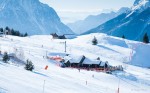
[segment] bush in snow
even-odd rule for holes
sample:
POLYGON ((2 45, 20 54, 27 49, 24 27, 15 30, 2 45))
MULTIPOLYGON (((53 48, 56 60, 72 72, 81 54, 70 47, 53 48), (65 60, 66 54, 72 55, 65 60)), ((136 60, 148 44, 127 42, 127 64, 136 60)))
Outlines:
POLYGON ((25 66, 25 69, 31 71, 34 69, 34 66, 32 62, 28 60, 27 61, 27 62, 25 66))
POLYGON ((92 41, 92 42, 93 45, 97 45, 98 41, 95 36, 92 41))
POLYGON ((8 55, 7 52, 5 52, 3 58, 3 60, 6 64, 10 59, 8 55))
POLYGON ((147 34, 146 32, 143 38, 143 42, 145 43, 149 43, 149 38, 147 34))

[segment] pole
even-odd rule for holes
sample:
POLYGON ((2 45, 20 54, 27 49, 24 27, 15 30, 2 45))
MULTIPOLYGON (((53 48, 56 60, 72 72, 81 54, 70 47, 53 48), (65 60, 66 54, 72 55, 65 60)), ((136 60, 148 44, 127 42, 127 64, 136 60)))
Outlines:
POLYGON ((43 93, 44 93, 45 87, 45 81, 44 79, 43 88, 43 93))
POLYGON ((65 54, 66 52, 66 40, 65 42, 65 54))
POLYGON ((120 88, 120 79, 119 77, 118 88, 117 93, 121 92, 120 91, 119 86, 120 88))
POLYGON ((46 59, 47 57, 47 50, 46 52, 46 59))

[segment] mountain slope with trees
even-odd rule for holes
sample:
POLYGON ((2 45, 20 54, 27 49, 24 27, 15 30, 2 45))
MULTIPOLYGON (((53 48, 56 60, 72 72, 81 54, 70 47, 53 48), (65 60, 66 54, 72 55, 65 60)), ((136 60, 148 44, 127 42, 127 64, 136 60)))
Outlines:
POLYGON ((83 34, 95 33, 96 32, 105 33, 109 35, 117 36, 118 37, 122 37, 123 35, 128 39, 142 41, 144 35, 146 32, 149 38, 150 36, 150 0, 136 0, 133 6, 129 12, 125 13, 124 13, 109 21, 108 21, 105 23, 95 28, 90 30, 83 34))

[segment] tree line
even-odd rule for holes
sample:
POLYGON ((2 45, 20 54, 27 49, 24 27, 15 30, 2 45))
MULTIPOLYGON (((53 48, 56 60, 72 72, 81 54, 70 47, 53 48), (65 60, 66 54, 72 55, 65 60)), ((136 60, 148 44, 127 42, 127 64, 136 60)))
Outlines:
POLYGON ((25 33, 24 34, 19 32, 20 31, 14 30, 12 27, 12 29, 7 26, 8 27, 2 28, 0 28, 0 32, 4 34, 9 35, 17 36, 24 37, 28 36, 28 33, 27 32, 25 33))

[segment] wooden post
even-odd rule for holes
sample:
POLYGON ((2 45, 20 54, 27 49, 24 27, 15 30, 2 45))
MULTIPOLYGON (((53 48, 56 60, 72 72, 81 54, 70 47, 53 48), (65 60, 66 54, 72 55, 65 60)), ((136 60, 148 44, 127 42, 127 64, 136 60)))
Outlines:
POLYGON ((43 88, 43 93, 44 93, 45 89, 45 81, 44 79, 43 88))
POLYGON ((120 85, 120 79, 119 77, 118 88, 117 93, 120 93, 120 87, 119 89, 120 85))
POLYGON ((47 57, 47 50, 46 52, 46 59, 47 57))
POLYGON ((117 92, 118 93, 119 93, 119 87, 117 92))
POLYGON ((86 84, 87 86, 87 82, 86 80, 86 84))
POLYGON ((65 54, 66 52, 66 40, 65 42, 65 54))

